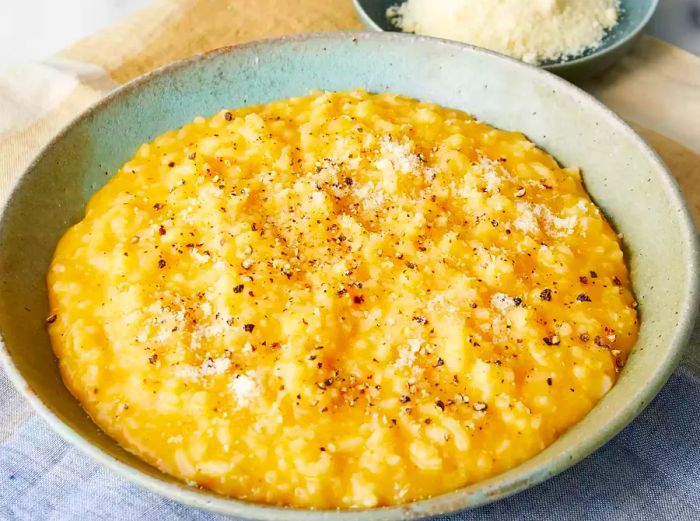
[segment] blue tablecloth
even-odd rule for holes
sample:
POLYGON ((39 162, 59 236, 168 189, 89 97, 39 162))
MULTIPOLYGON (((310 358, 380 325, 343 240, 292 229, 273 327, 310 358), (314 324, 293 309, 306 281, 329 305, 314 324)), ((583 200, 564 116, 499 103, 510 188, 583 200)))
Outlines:
MULTIPOLYGON (((444 517, 439 521, 514 520, 649 520, 700 520, 700 379, 690 363, 676 372, 658 396, 638 418, 612 441, 585 460, 561 475, 525 492, 485 507, 444 517)), ((228 518, 199 511, 157 496, 123 480, 70 446, 50 430, 42 420, 25 412, 22 403, 0 373, 0 519, 29 521, 168 520, 206 521, 223 520, 228 518)))

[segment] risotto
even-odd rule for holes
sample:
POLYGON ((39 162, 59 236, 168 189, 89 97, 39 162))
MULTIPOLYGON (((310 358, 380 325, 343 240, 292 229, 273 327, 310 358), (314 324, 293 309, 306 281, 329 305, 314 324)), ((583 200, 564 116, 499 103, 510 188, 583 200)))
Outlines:
POLYGON ((563 167, 519 133, 497 130, 461 112, 391 94, 325 92, 201 117, 144 145, 89 202, 84 219, 68 230, 58 245, 48 275, 51 314, 46 321, 66 385, 101 429, 143 460, 191 484, 250 501, 310 508, 354 508, 398 504, 446 492, 500 473, 537 454, 590 411, 613 384, 636 338, 639 322, 619 239, 586 193, 578 169, 563 167))

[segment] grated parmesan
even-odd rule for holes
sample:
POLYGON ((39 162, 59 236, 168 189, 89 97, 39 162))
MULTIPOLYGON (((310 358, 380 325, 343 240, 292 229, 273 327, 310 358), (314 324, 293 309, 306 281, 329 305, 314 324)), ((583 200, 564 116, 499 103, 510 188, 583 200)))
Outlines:
POLYGON ((238 374, 229 384, 229 389, 238 400, 238 404, 241 405, 246 404, 250 398, 254 397, 258 391, 255 380, 251 376, 253 373, 249 371, 247 374, 238 374))
POLYGON ((393 23, 404 31, 456 40, 493 50, 533 64, 570 59, 600 45, 607 31, 618 23, 619 11, 619 0, 444 0, 437 2, 430 0, 407 0, 403 5, 390 7, 387 11, 387 15, 393 23))

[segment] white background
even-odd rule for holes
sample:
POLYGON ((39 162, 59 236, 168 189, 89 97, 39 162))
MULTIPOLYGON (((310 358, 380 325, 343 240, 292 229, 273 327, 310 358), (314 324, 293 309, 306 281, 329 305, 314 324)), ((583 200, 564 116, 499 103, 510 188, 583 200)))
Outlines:
MULTIPOLYGON (((0 66, 40 59, 49 55, 85 36, 148 4, 151 0, 0 0, 0 66)), ((661 0, 661 4, 649 30, 653 33, 700 55, 700 0, 661 0)), ((238 0, 229 0, 234 3, 238 0)))

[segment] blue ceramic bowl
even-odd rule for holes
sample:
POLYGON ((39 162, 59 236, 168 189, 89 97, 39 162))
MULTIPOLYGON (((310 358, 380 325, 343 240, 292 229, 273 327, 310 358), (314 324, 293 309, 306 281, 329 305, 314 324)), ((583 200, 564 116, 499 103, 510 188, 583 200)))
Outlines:
MULTIPOLYGON (((542 64, 543 68, 572 81, 580 81, 603 71, 615 63, 619 59, 635 40, 649 21, 657 8, 659 0, 620 0, 621 12, 619 23, 608 33, 600 46, 593 50, 588 51, 578 58, 560 62, 553 62, 542 64)), ((386 12, 388 7, 399 5, 405 0, 353 0, 358 15, 367 29, 375 31, 400 31, 387 19, 386 12)))
POLYGON ((698 247, 694 224, 673 179, 653 151, 613 113, 576 87, 542 70, 490 52, 448 41, 395 33, 327 33, 260 42, 219 50, 159 69, 116 90, 65 128, 23 173, 0 216, 0 357, 8 375, 48 424, 70 442, 133 482, 189 505, 248 519, 322 521, 380 521, 418 518, 478 506, 528 488, 568 468, 611 438, 645 407, 671 374, 689 337, 694 321, 698 298, 698 247), (45 327, 48 306, 45 276, 57 241, 68 227, 83 217, 86 201, 144 143, 165 131, 227 107, 235 107, 306 94, 312 89, 345 90, 357 87, 403 94, 464 110, 497 127, 522 131, 564 164, 580 166, 590 194, 623 236, 642 319, 638 343, 616 385, 582 421, 534 458, 503 474, 440 496, 400 506, 354 511, 307 511, 247 503, 191 487, 161 472, 125 451, 96 427, 63 385, 45 327))

